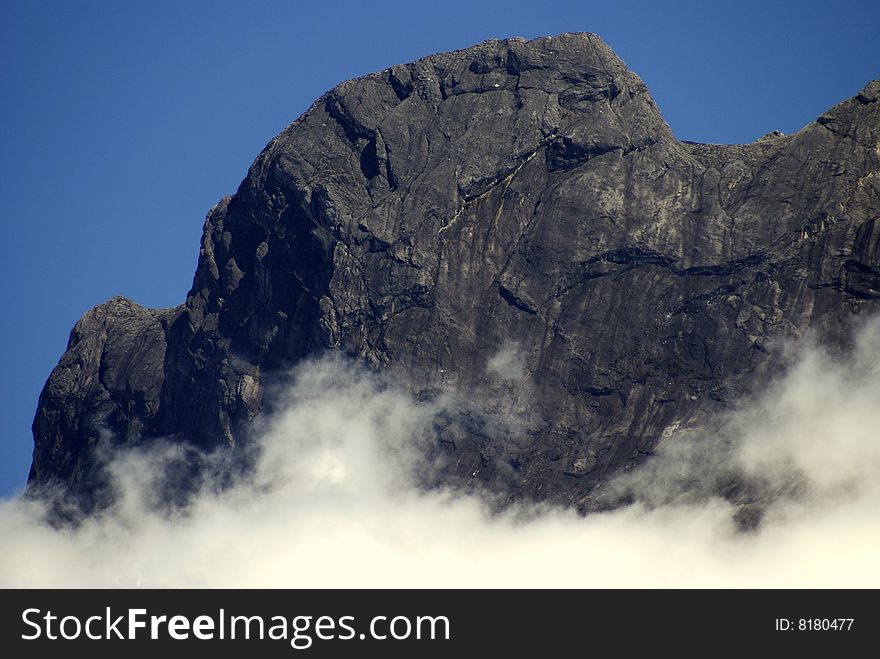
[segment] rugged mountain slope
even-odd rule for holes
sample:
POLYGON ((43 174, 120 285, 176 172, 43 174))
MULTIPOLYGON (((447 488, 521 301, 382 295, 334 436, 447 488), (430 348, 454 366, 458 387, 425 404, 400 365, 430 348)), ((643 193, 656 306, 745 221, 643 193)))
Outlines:
POLYGON ((817 327, 829 342, 844 344, 849 316, 874 309, 880 297, 880 82, 873 82, 793 136, 772 134, 754 144, 727 146, 680 143, 667 128, 643 83, 593 34, 572 34, 534 40, 490 41, 343 83, 325 95, 263 150, 235 195, 224 199, 208 214, 194 283, 182 307, 150 311, 120 297, 94 308, 77 323, 64 356, 46 383, 36 415, 31 492, 58 482, 90 506, 101 493, 92 450, 104 437, 130 444, 165 435, 206 448, 246 444, 248 422, 265 407, 264 386, 272 374, 324 349, 343 351, 396 374, 422 399, 444 391, 465 401, 437 423, 437 450, 450 457, 444 479, 485 483, 513 495, 589 504, 589 492, 610 473, 636 465, 671 428, 696 424, 758 382, 774 359, 774 339, 817 327))

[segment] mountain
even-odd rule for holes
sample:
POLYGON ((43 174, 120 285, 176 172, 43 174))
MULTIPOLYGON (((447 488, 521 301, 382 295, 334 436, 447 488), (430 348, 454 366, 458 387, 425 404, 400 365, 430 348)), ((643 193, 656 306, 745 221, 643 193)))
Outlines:
POLYGON ((774 132, 749 145, 683 143, 672 135, 642 81, 594 34, 566 34, 532 40, 493 40, 342 83, 319 99, 261 151, 235 195, 222 199, 207 215, 194 281, 184 304, 172 309, 147 309, 119 296, 87 312, 72 330, 66 352, 44 386, 33 426, 35 447, 28 492, 59 488, 88 512, 108 498, 100 466, 103 445, 146 445, 159 436, 207 451, 227 446, 229 455, 246 455, 252 419, 271 408, 270 384, 297 363, 326 351, 341 351, 400 381, 420 401, 448 395, 455 402, 436 424, 435 453, 445 461, 437 482, 479 487, 511 499, 541 499, 595 509, 594 488, 614 474, 639 467, 663 438, 680 428, 699 427, 767 380, 781 363, 778 339, 815 331, 828 345, 846 347, 852 316, 876 310, 880 288, 880 80, 791 136, 774 132))

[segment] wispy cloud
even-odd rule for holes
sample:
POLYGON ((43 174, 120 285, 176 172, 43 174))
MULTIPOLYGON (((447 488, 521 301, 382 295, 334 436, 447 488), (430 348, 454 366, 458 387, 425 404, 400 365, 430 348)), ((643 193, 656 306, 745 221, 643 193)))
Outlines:
MULTIPOLYGON (((175 446, 119 453, 108 467, 121 498, 113 510, 74 529, 54 529, 42 523, 43 511, 37 502, 9 501, 0 505, 0 586, 191 586, 612 587, 689 587, 880 586, 875 550, 880 542, 880 321, 863 327, 850 357, 831 356, 816 345, 802 342, 789 372, 759 398, 716 422, 712 431, 673 432, 645 467, 607 486, 610 493, 630 492, 635 504, 583 517, 570 510, 523 506, 494 515, 479 497, 445 490, 425 491, 416 486, 426 444, 433 441, 432 421, 440 403, 418 404, 389 384, 336 358, 313 362, 298 368, 280 412, 264 426, 257 463, 250 477, 227 489, 206 487, 187 507, 170 511, 155 499, 156 485, 180 456, 175 446), (762 499, 763 521, 754 532, 740 532, 735 516, 740 508, 714 495, 718 482, 731 474, 751 482, 762 499)), ((519 369, 516 352, 501 354, 487 366, 503 377, 519 369)))

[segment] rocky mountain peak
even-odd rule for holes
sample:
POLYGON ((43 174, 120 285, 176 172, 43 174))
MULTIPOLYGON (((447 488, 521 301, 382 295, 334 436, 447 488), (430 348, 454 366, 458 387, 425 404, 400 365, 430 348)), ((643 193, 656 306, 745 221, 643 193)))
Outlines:
POLYGON ((225 447, 234 453, 247 444, 249 423, 271 404, 265 383, 308 356, 336 350, 397 377, 420 400, 447 394, 461 403, 437 429, 436 452, 446 460, 440 481, 490 489, 512 499, 530 497, 596 508, 595 487, 620 470, 637 468, 675 428, 697 427, 730 402, 754 389, 778 361, 774 340, 816 329, 830 342, 845 343, 851 316, 874 309, 880 294, 879 86, 876 80, 793 136, 773 135, 746 146, 680 143, 669 131, 642 81, 594 34, 566 34, 538 39, 493 40, 344 82, 323 96, 261 151, 235 195, 222 199, 207 215, 193 286, 180 308, 150 311, 118 297, 87 313, 74 329, 67 351, 48 380, 37 409, 31 491, 60 484, 91 509, 102 501, 100 466, 93 449, 106 439, 131 446, 163 437, 205 449, 225 447), (504 351, 516 355, 516 375, 489 367, 504 351))

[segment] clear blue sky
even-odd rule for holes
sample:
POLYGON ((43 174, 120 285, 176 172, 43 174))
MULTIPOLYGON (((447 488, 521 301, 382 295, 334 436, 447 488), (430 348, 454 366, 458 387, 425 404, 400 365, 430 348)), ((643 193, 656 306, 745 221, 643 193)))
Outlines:
POLYGON ((570 31, 598 32, 647 83, 673 131, 682 139, 718 142, 750 142, 772 129, 793 132, 880 75, 880 3, 875 0, 822 2, 683 2, 427 1, 389 2, 172 1, 130 2, 0 0, 0 250, 2 323, 0 333, 0 495, 14 494, 24 486, 32 448, 30 426, 41 386, 64 349, 70 328, 85 310, 121 293, 149 307, 180 304, 192 281, 203 215, 221 196, 234 192, 254 157, 266 143, 322 93, 342 80, 435 52, 467 46, 491 37, 534 36, 570 31))

